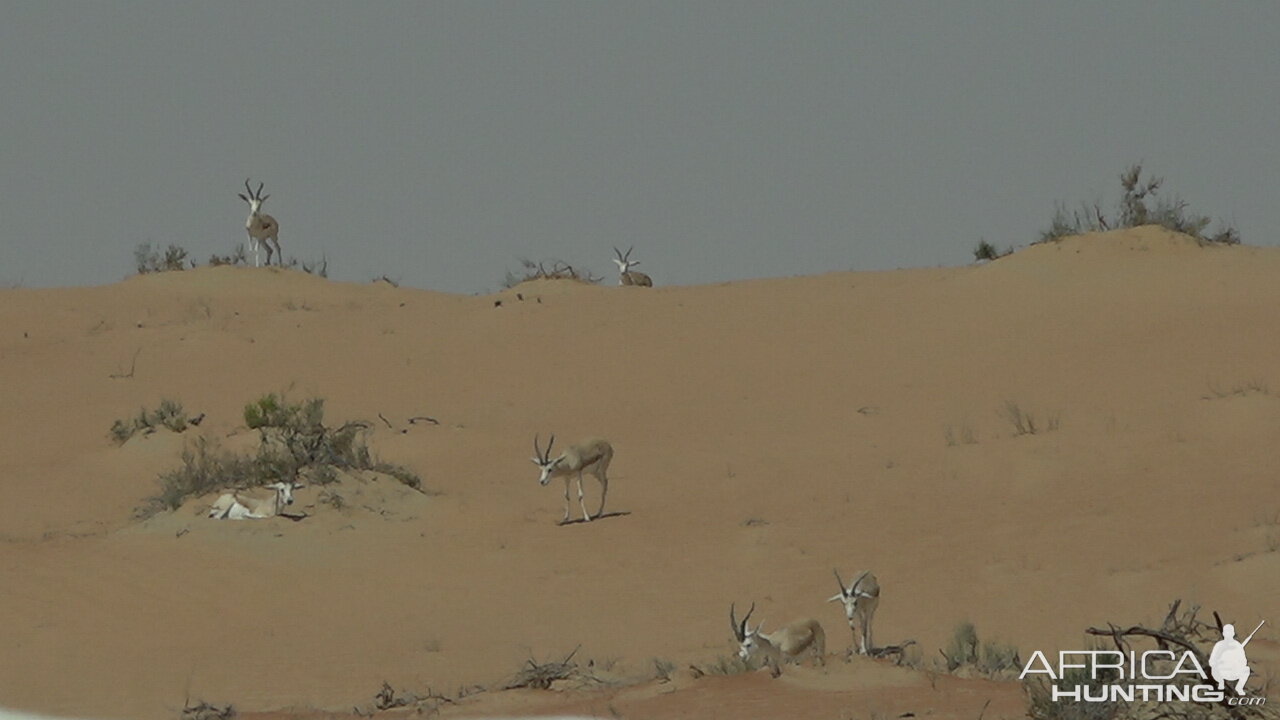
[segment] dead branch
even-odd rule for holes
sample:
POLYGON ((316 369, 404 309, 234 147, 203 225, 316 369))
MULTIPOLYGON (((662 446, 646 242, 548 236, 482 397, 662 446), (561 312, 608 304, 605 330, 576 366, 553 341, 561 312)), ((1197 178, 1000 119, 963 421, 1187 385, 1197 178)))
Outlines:
POLYGON ((522 669, 503 689, 507 690, 526 687, 538 689, 549 689, 555 681, 569 679, 578 674, 578 667, 576 663, 572 662, 572 658, 580 648, 580 644, 561 661, 538 664, 531 658, 527 661, 528 667, 522 669))
POLYGON ((415 424, 419 422, 425 422, 436 425, 439 425, 440 423, 437 419, 427 416, 416 416, 409 419, 409 424, 415 424))

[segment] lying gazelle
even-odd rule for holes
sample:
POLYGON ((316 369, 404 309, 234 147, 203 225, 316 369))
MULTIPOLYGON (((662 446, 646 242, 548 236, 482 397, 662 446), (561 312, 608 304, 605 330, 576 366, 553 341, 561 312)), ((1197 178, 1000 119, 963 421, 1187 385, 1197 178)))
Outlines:
POLYGON ((857 576, 851 585, 846 588, 837 570, 833 570, 840 588, 840 593, 829 598, 829 602, 839 601, 843 604, 850 629, 853 633, 855 643, 859 654, 867 655, 874 649, 871 637, 872 618, 878 606, 880 592, 880 588, 874 575, 869 571, 864 571, 857 576))
POLYGON ((735 616, 735 607, 731 603, 730 620, 735 637, 740 644, 739 657, 748 664, 756 654, 763 656, 765 665, 770 667, 772 676, 776 678, 781 674, 782 660, 797 660, 805 650, 811 650, 819 665, 825 663, 825 632, 818 621, 808 618, 797 620, 772 633, 762 633, 763 621, 753 630, 748 627, 748 621, 755 607, 754 602, 746 615, 739 623, 735 616))
POLYGON ((619 251, 617 247, 613 247, 617 256, 613 261, 619 266, 619 284, 625 286, 633 286, 652 287, 652 280, 647 274, 637 271, 630 270, 629 268, 640 265, 639 261, 630 261, 629 258, 634 246, 628 248, 625 255, 619 251))
POLYGON ((295 482, 275 482, 262 487, 223 493, 211 507, 207 517, 221 519, 261 519, 280 515, 287 506, 293 503, 293 491, 304 486, 295 482))
POLYGON ((260 183, 257 193, 251 190, 248 177, 244 183, 248 195, 238 194, 250 207, 250 212, 246 222, 246 229, 250 245, 254 253, 255 266, 260 266, 260 247, 265 245, 267 254, 267 263, 269 267, 273 253, 272 242, 278 257, 277 264, 283 264, 283 256, 278 239, 279 225, 275 218, 260 211, 262 205, 270 196, 261 194, 265 183, 260 183))
POLYGON ((607 470, 613 456, 613 448, 607 440, 600 438, 591 438, 572 445, 554 459, 550 455, 555 437, 552 433, 546 451, 539 449, 538 436, 534 438, 535 455, 531 460, 541 469, 539 483, 545 487, 553 477, 563 477, 565 482, 565 514, 561 524, 568 523, 570 518, 570 478, 576 474, 578 483, 578 495, 585 521, 593 520, 584 502, 583 472, 591 472, 602 485, 602 494, 597 518, 603 513, 608 487, 607 470))

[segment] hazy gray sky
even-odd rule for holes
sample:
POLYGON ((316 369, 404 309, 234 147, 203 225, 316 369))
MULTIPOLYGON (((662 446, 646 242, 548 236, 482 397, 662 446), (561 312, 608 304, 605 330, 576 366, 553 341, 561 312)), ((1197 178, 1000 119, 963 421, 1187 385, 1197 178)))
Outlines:
POLYGON ((242 242, 246 207, 236 196, 246 175, 265 182, 286 255, 308 260, 327 255, 334 279, 365 281, 384 273, 413 286, 460 292, 495 289, 520 257, 562 257, 616 278, 610 245, 630 246, 658 284, 686 284, 828 271, 966 263, 980 237, 1001 246, 1027 244, 1047 224, 1056 202, 1114 198, 1123 166, 1140 159, 1198 211, 1235 223, 1249 243, 1273 245, 1280 167, 1280 3, 1132 2, 481 2, 6 2, 0 18, 0 284, 32 286, 111 283, 131 273, 133 248, 142 241, 183 244, 200 261, 242 242))

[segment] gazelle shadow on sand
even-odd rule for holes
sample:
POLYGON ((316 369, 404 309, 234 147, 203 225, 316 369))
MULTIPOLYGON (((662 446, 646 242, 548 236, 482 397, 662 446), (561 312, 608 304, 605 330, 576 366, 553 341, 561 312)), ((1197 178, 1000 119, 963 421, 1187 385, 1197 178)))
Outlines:
MULTIPOLYGON (((632 513, 629 511, 613 511, 594 516, 590 522, 594 522, 602 519, 616 517, 628 516, 632 513)), ((589 522, 582 518, 563 520, 557 523, 559 526, 574 525, 585 525, 589 522)))

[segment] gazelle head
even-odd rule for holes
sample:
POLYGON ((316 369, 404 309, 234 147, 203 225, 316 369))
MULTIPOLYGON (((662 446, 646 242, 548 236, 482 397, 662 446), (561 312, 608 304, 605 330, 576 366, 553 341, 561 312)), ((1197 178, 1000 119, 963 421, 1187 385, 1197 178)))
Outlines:
POLYGON ((238 196, 250 205, 250 214, 253 215, 258 213, 262 205, 270 196, 261 194, 265 183, 260 183, 259 187, 256 192, 252 190, 248 178, 246 178, 245 187, 248 194, 238 193, 238 196))
POLYGON ((630 261, 629 257, 634 248, 632 245, 624 255, 617 247, 614 247, 616 256, 613 260, 618 267, 620 274, 628 272, 630 268, 640 265, 639 261, 630 261))
POLYGON ((553 459, 550 455, 554 442, 555 437, 552 433, 547 447, 545 451, 540 449, 537 434, 534 439, 535 456, 531 458, 532 462, 540 468, 541 474, 539 480, 540 485, 547 485, 551 478, 552 474, 556 467, 565 457, 563 453, 553 459))
POLYGON ((764 625, 762 620, 754 630, 748 627, 748 621, 755 608, 754 603, 741 621, 737 620, 735 616, 735 606, 731 602, 730 619, 734 635, 739 644, 739 657, 746 662, 760 649, 761 643, 760 631, 764 625))
POLYGON ((829 602, 841 601, 844 606, 847 619, 852 623, 855 619, 855 614, 863 600, 874 596, 862 589, 861 584, 870 571, 864 571, 846 588, 837 570, 832 569, 840 588, 839 593, 829 598, 829 602))
POLYGON ((276 491, 283 505, 291 505, 293 502, 293 490, 303 488, 302 483, 292 482, 277 482, 266 485, 265 487, 276 491))

